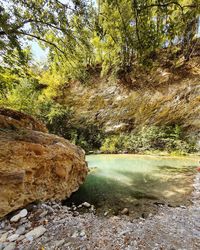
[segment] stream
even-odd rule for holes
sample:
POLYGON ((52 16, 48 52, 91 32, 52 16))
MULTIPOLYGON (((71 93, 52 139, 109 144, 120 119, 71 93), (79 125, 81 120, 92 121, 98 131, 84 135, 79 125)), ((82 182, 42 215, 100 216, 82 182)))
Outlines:
POLYGON ((130 216, 134 218, 141 217, 145 218, 152 214, 156 213, 160 205, 177 206, 185 206, 190 204, 190 195, 192 191, 192 186, 199 158, 181 157, 165 157, 153 156, 133 155, 127 154, 121 155, 89 155, 86 157, 90 171, 84 184, 68 199, 63 204, 70 205, 74 204, 77 206, 86 201, 95 206, 97 215, 119 215, 124 208, 128 208, 130 216))

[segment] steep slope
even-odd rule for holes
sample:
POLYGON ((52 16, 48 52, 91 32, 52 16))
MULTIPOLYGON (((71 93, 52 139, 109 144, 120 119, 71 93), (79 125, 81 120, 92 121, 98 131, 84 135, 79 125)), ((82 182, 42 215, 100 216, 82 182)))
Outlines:
POLYGON ((200 128, 200 72, 199 67, 200 63, 200 59, 198 58, 186 65, 172 69, 166 67, 158 68, 148 73, 144 71, 138 71, 130 75, 124 75, 122 80, 114 80, 112 77, 102 78, 97 74, 92 75, 88 85, 84 85, 76 82, 66 86, 61 90, 62 94, 57 97, 57 101, 65 104, 73 109, 77 120, 83 117, 89 122, 99 125, 107 132, 126 131, 130 131, 134 129, 138 129, 146 125, 172 125, 177 124, 182 126, 189 135, 199 136, 200 128))

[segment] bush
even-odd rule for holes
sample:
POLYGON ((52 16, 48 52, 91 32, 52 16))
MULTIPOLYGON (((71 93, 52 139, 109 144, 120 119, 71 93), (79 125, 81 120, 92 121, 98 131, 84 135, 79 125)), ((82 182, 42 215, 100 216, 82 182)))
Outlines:
POLYGON ((0 100, 0 105, 6 107, 22 111, 31 115, 35 115, 37 112, 37 106, 38 98, 40 94, 40 92, 37 88, 37 81, 33 80, 32 80, 22 79, 19 84, 13 86, 6 95, 5 97, 0 100))
POLYGON ((123 150, 123 138, 124 140, 123 136, 119 136, 116 135, 106 138, 101 147, 101 151, 105 153, 116 153, 122 150, 123 150))
POLYGON ((155 126, 149 127, 145 127, 138 132, 129 134, 113 135, 105 139, 103 143, 101 148, 102 152, 109 153, 115 153, 123 151, 131 153, 138 153, 148 151, 155 151, 155 150, 171 152, 179 152, 179 154, 184 154, 196 151, 195 142, 188 142, 184 135, 181 127, 177 125, 175 126, 169 126, 161 127, 155 126))

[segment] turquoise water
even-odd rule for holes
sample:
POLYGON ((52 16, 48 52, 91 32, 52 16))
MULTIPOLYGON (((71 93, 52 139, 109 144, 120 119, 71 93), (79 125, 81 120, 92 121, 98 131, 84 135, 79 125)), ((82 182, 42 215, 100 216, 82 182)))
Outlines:
POLYGON ((128 207, 130 211, 135 214, 141 213, 152 212, 156 210, 158 202, 173 205, 187 204, 189 195, 192 189, 192 183, 196 167, 199 159, 179 157, 159 157, 149 156, 127 155, 90 155, 86 157, 90 170, 90 172, 85 182, 76 193, 75 192, 67 202, 68 203, 74 203, 78 205, 85 201, 95 205, 99 213, 108 212, 112 214, 118 214, 124 207, 128 207))

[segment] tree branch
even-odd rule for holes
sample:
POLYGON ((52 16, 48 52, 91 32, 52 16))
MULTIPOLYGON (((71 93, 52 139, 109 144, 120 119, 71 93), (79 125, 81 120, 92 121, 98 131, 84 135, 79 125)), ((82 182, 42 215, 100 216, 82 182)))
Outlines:
POLYGON ((17 30, 16 35, 22 35, 31 37, 43 42, 44 42, 54 47, 60 52, 63 54, 64 54, 66 53, 62 50, 55 44, 54 43, 47 40, 36 35, 27 33, 23 31, 18 31, 17 30))

